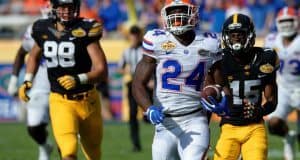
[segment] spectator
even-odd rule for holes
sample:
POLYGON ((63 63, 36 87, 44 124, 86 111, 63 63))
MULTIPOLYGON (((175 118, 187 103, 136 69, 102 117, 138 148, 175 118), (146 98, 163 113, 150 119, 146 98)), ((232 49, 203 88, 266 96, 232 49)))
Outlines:
POLYGON ((9 8, 9 1, 7 0, 0 0, 0 14, 3 14, 8 12, 9 8))
POLYGON ((251 17, 251 14, 249 9, 246 5, 244 1, 245 0, 231 0, 232 4, 231 2, 232 5, 229 6, 226 11, 226 18, 227 18, 233 14, 236 13, 240 13, 248 16, 251 17))
POLYGON ((37 15, 40 14, 40 8, 41 8, 46 5, 47 1, 45 0, 24 0, 23 5, 23 12, 27 14, 33 15, 37 15))
POLYGON ((206 1, 206 3, 204 7, 199 13, 200 20, 202 21, 200 28, 203 30, 208 31, 216 32, 220 33, 222 28, 222 25, 225 20, 225 12, 224 7, 225 3, 224 0, 216 0, 214 1, 206 1))
POLYGON ((97 11, 95 10, 91 7, 90 7, 88 3, 89 3, 88 0, 85 0, 81 2, 80 15, 82 17, 86 18, 90 18, 94 19, 99 20, 99 18, 97 14, 97 11))
POLYGON ((99 7, 98 14, 101 19, 102 19, 103 23, 104 29, 106 32, 110 32, 117 31, 119 25, 123 22, 124 22, 127 17, 125 16, 124 18, 125 13, 122 13, 119 6, 121 4, 117 1, 111 0, 103 0, 100 4, 100 9, 99 7))
POLYGON ((273 22, 275 9, 273 5, 268 1, 270 0, 248 0, 248 6, 251 12, 252 18, 256 28, 256 31, 257 35, 262 36, 266 35, 270 30, 272 26, 273 22))

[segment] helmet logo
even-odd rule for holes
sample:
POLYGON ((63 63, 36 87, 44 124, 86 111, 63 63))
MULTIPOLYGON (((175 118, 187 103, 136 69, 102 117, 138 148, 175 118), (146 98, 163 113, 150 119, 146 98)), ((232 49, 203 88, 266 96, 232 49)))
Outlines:
POLYGON ((242 24, 240 23, 233 23, 227 26, 229 27, 227 28, 232 29, 241 28, 242 26, 242 24))

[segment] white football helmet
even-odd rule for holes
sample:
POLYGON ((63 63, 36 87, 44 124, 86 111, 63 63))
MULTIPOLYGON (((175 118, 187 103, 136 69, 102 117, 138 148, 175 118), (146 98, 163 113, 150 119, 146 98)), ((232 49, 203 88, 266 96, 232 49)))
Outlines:
POLYGON ((294 8, 290 7, 283 7, 278 13, 276 20, 276 26, 278 31, 280 35, 284 37, 288 37, 292 36, 297 33, 298 29, 298 14, 296 10, 294 8))
POLYGON ((195 6, 188 2, 188 0, 166 0, 166 5, 162 8, 161 13, 162 19, 163 17, 164 26, 167 30, 176 35, 179 35, 185 33, 186 31, 194 29, 197 24, 198 20, 198 7, 195 6))

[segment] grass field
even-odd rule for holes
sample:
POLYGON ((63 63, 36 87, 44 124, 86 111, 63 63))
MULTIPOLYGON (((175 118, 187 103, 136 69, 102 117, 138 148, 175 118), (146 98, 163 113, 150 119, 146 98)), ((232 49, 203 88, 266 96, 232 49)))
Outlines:
MULTIPOLYGON (((104 124, 104 136, 102 148, 103 148, 103 160, 151 160, 151 144, 153 132, 153 125, 141 123, 141 136, 143 148, 143 152, 136 153, 131 151, 131 147, 129 139, 129 131, 128 126, 124 123, 113 122, 109 122, 104 124)), ((0 125, 0 160, 35 160, 38 154, 36 145, 32 141, 28 135, 27 136, 25 125, 22 123, 5 123, 0 125)), ((281 139, 273 136, 269 136, 269 160, 282 160, 282 150, 281 139)), ((217 123, 212 123, 211 127, 212 135, 211 133, 212 138, 211 149, 209 155, 211 156, 217 139, 219 135, 219 128, 217 123)), ((52 155, 52 160, 59 160, 58 154, 55 149, 52 155)), ((79 160, 85 160, 81 152, 79 152, 79 160)), ((300 156, 298 151, 297 157, 299 160, 300 156)), ((51 141, 53 138, 51 134, 51 141)))

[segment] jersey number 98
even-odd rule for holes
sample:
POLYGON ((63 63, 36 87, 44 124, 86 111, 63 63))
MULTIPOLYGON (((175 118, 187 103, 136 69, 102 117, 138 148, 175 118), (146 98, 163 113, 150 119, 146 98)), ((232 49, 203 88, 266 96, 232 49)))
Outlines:
POLYGON ((44 44, 44 55, 46 59, 46 63, 49 68, 52 68, 60 66, 64 68, 67 67, 73 67, 75 64, 74 54, 75 52, 75 47, 73 43, 71 42, 62 42, 58 43, 54 41, 46 41, 44 44))

